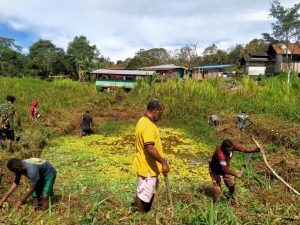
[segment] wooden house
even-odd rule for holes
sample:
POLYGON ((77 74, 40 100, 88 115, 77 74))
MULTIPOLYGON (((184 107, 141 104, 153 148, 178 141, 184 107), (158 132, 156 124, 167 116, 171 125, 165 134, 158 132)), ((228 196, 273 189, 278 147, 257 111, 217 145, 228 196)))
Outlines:
POLYGON ((300 73, 300 44, 292 44, 292 43, 287 46, 284 44, 278 44, 280 43, 276 44, 270 45, 267 51, 268 54, 271 59, 274 60, 275 64, 274 72, 277 73, 288 70, 289 67, 288 62, 290 63, 290 68, 294 71, 298 73, 300 73))
POLYGON ((271 59, 267 53, 268 52, 252 52, 243 56, 241 60, 241 65, 245 66, 244 67, 244 73, 247 75, 253 76, 260 75, 270 75, 274 74, 274 60, 271 59))
POLYGON ((191 73, 192 79, 202 80, 206 78, 212 78, 217 77, 221 74, 222 74, 232 67, 234 65, 225 64, 227 65, 214 65, 198 66, 191 68, 191 73))
POLYGON ((150 67, 141 68, 141 70, 148 71, 155 71, 157 76, 157 79, 160 81, 169 80, 167 79, 176 80, 182 80, 184 79, 184 75, 187 74, 187 68, 180 66, 179 66, 172 64, 167 64, 165 65, 152 66, 150 67))

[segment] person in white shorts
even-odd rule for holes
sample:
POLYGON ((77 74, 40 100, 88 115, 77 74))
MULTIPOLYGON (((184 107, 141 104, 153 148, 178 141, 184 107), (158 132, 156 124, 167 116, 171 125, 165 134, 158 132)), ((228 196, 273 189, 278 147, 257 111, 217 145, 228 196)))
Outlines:
POLYGON ((140 212, 150 212, 156 189, 158 185, 158 176, 161 172, 167 174, 170 170, 169 166, 166 160, 165 160, 159 133, 156 123, 160 118, 161 114, 163 110, 162 106, 158 99, 153 99, 148 102, 147 108, 147 113, 141 117, 136 126, 136 131, 135 135, 136 137, 135 146, 136 152, 134 156, 133 164, 133 168, 136 173, 137 171, 138 180, 137 191, 134 203, 132 205, 136 206, 140 212))

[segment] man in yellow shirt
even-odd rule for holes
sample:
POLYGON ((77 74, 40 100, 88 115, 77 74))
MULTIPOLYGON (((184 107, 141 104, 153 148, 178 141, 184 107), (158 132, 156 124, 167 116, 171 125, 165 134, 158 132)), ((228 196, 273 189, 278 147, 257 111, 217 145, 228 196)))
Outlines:
POLYGON ((154 99, 150 100, 147 106, 147 112, 144 116, 140 118, 136 126, 136 130, 135 135, 136 136, 135 147, 136 151, 133 162, 133 169, 137 172, 138 178, 137 193, 134 204, 137 206, 138 210, 142 212, 146 212, 150 211, 154 197, 155 191, 157 187, 158 183, 158 176, 161 172, 167 174, 170 170, 169 166, 167 162, 164 158, 164 155, 158 129, 155 123, 159 120, 163 110, 162 106, 158 99, 154 99))

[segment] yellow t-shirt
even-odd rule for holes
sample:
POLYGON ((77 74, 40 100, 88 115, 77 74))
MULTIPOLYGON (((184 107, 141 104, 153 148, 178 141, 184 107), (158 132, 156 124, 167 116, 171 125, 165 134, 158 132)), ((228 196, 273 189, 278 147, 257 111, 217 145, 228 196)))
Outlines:
POLYGON ((151 176, 158 176, 162 169, 162 165, 158 162, 149 154, 145 148, 145 144, 154 144, 154 146, 162 158, 164 155, 158 129, 156 125, 148 118, 144 116, 138 122, 136 126, 136 130, 135 137, 136 137, 135 144, 136 153, 135 153, 133 161, 133 169, 141 176, 147 177, 149 171, 151 176))

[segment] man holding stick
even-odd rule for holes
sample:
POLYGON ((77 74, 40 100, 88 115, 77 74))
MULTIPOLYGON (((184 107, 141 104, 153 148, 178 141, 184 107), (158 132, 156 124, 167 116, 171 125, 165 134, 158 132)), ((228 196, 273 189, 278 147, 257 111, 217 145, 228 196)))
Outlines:
POLYGON ((158 185, 158 175, 162 172, 165 176, 170 170, 168 163, 164 158, 164 154, 162 149, 162 145, 158 129, 156 123, 160 118, 163 111, 163 107, 158 99, 154 98, 155 99, 150 100, 147 106, 147 113, 142 117, 141 117, 136 126, 135 138, 136 136, 135 147, 136 151, 133 162, 133 168, 137 173, 138 178, 137 193, 133 204, 137 207, 140 212, 150 212, 155 193, 155 191, 158 185))
MULTIPOLYGON (((236 205, 236 193, 235 186, 233 178, 234 177, 240 178, 242 176, 243 170, 235 172, 231 169, 230 165, 230 161, 233 155, 233 151, 237 151, 247 153, 251 153, 260 152, 260 148, 251 149, 247 149, 235 143, 228 139, 227 139, 222 142, 222 144, 217 147, 209 163, 210 175, 212 179, 214 192, 214 202, 217 202, 221 194, 221 179, 223 179, 225 184, 229 190, 230 194, 232 198, 232 205, 236 205)), ((249 164, 250 157, 248 161, 249 164)))

